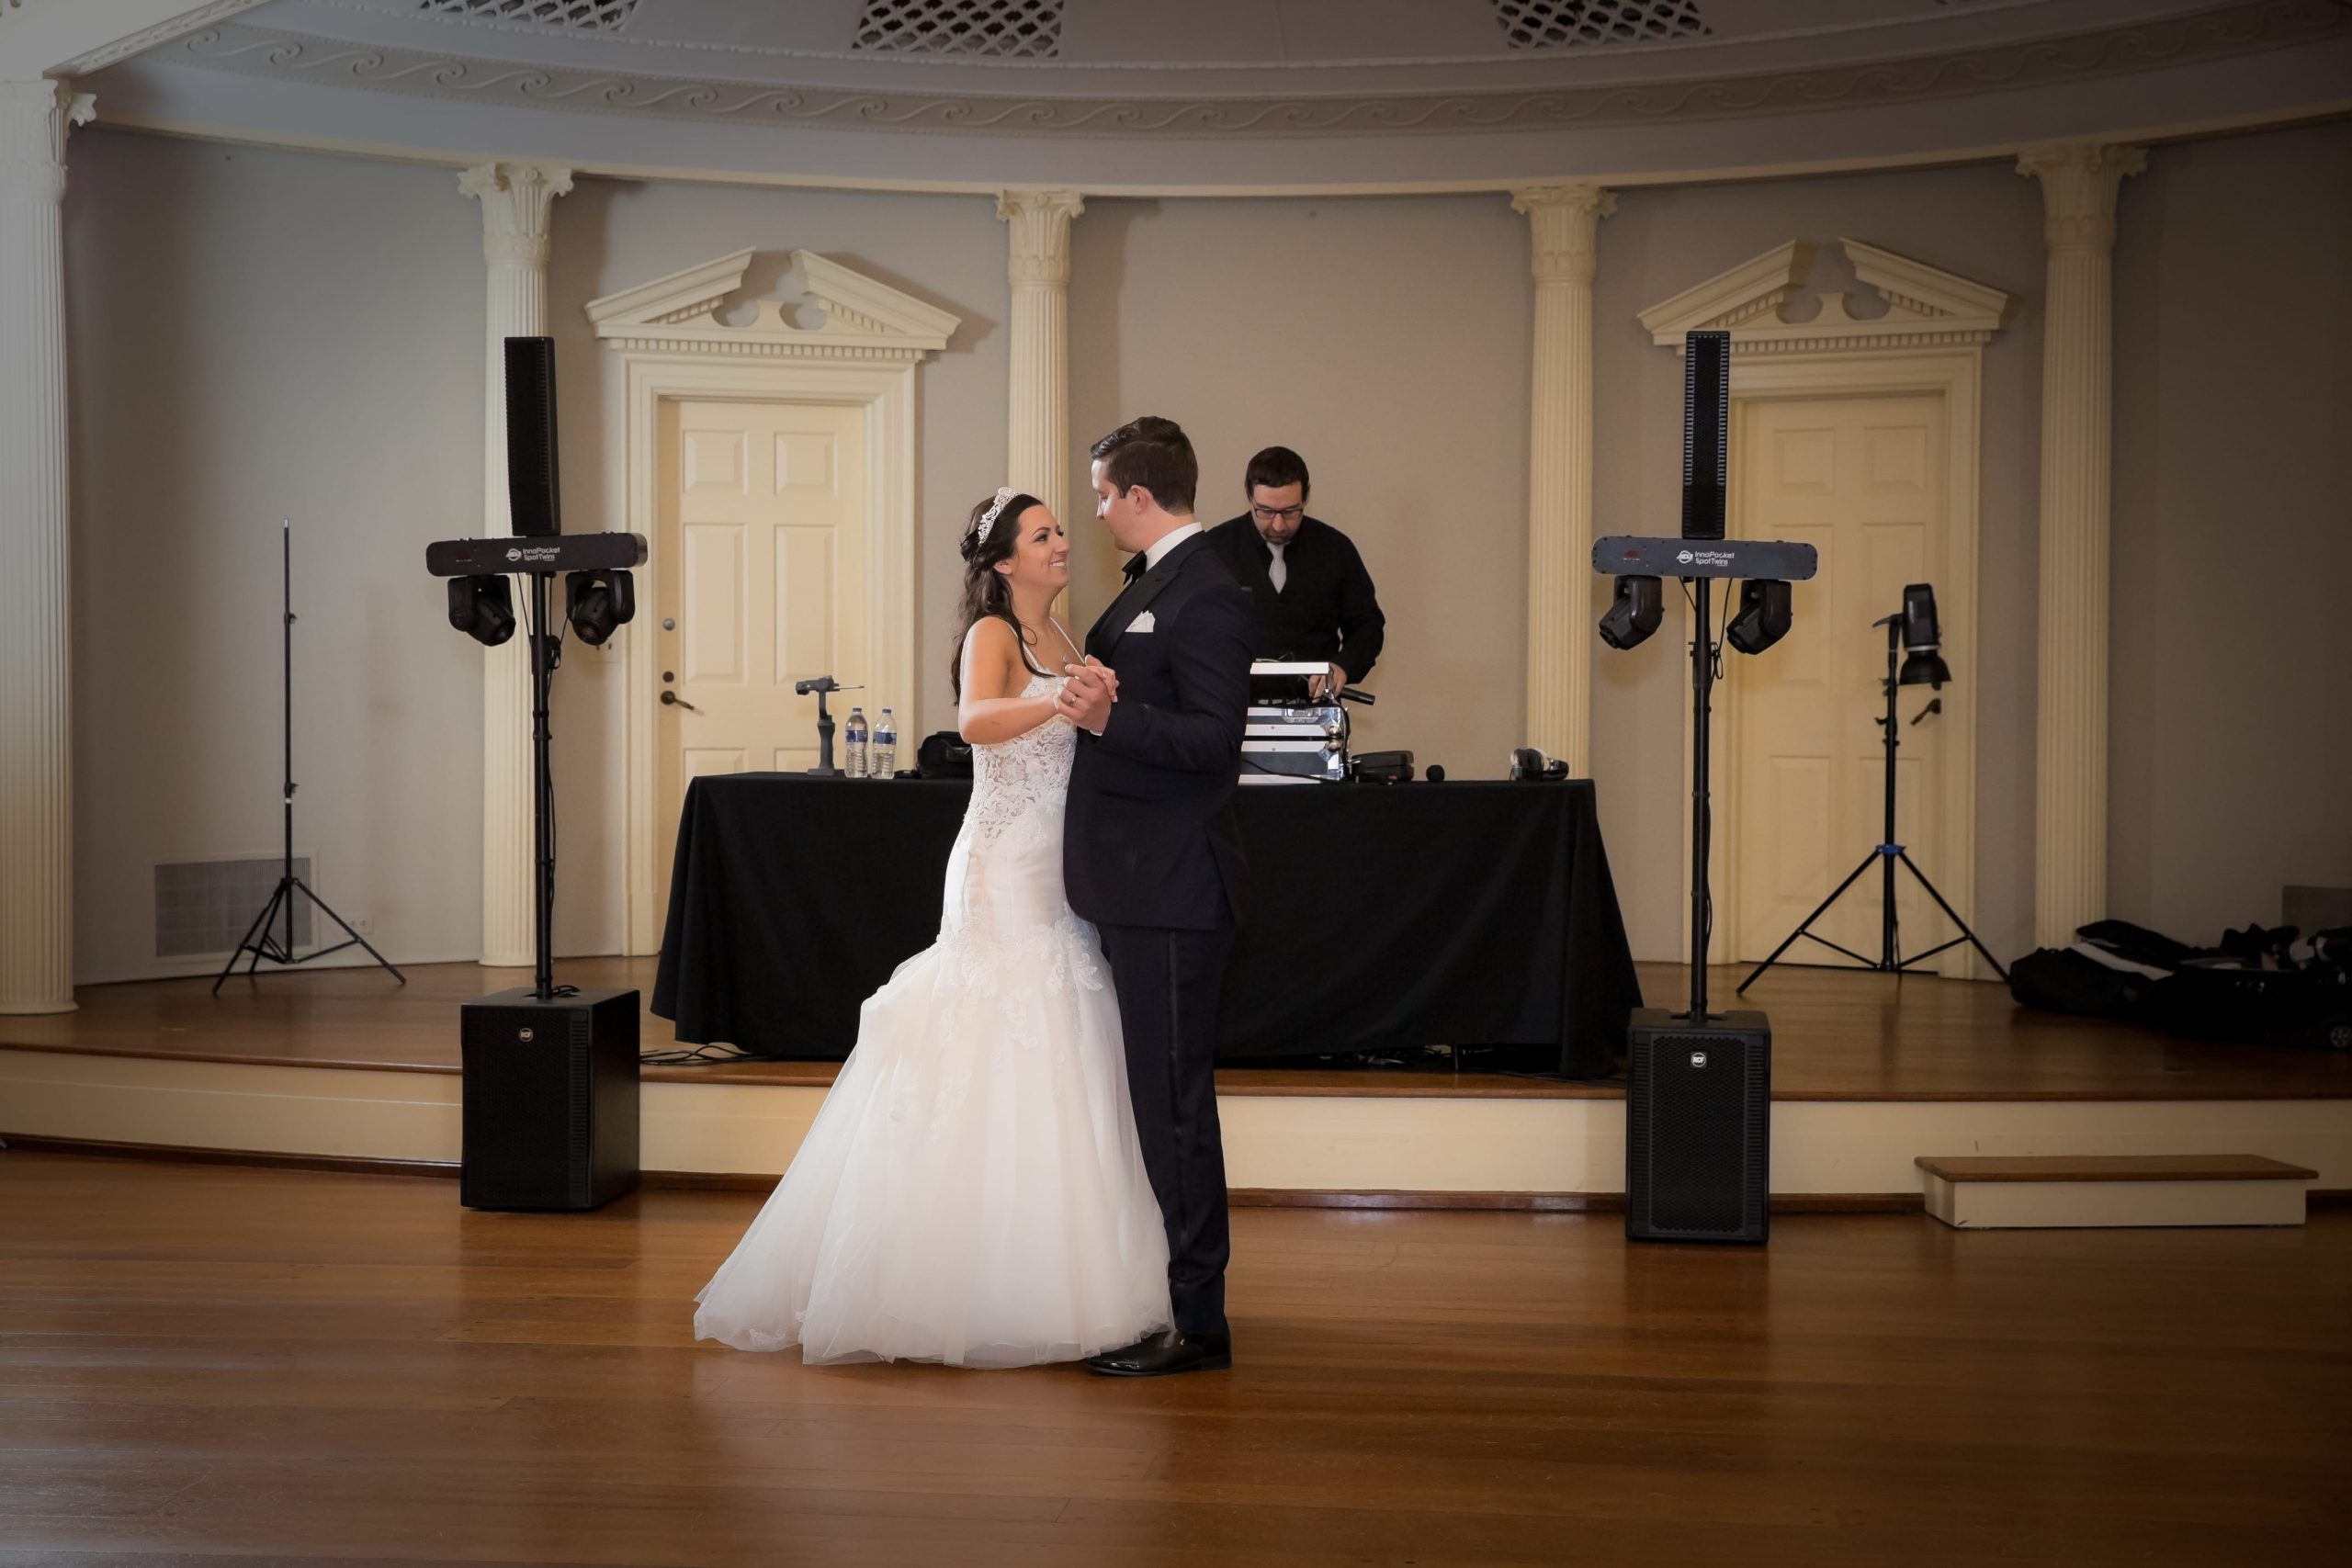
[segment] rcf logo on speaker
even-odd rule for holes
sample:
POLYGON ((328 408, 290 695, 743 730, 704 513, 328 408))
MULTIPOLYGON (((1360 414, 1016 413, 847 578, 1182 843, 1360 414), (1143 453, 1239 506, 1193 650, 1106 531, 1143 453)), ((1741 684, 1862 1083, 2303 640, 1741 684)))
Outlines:
POLYGON ((1703 1068, 1707 1065, 1708 1059, 1707 1052, 1700 1051, 1695 1051, 1690 1054, 1690 1065, 1694 1067, 1703 1068))

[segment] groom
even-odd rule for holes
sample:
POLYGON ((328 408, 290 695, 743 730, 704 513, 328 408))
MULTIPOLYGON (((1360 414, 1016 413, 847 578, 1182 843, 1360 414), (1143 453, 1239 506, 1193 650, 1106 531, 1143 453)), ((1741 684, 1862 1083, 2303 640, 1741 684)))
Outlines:
POLYGON ((1255 625, 1248 597, 1203 536, 1193 515, 1198 468, 1191 442, 1173 421, 1145 416, 1104 436, 1091 448, 1098 512, 1119 547, 1131 553, 1125 589, 1087 634, 1086 660, 1059 694, 1060 711, 1082 731, 1069 778, 1065 829, 1065 881, 1071 908, 1097 926, 1120 1005, 1129 1085, 1144 1161, 1167 1228, 1174 1327, 1130 1347, 1090 1359, 1090 1370, 1111 1376, 1151 1376, 1231 1366, 1231 1342, 1224 1310, 1224 1274, 1229 1253, 1226 1185, 1213 1072, 1217 998, 1238 919, 1244 865, 1232 805, 1242 745, 1255 625))

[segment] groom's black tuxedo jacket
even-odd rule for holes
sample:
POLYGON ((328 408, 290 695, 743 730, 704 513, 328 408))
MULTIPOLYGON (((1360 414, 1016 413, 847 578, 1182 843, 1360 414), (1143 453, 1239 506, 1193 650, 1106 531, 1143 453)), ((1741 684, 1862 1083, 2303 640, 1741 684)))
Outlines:
POLYGON ((1183 540, 1124 590, 1088 633, 1085 650, 1116 671, 1120 691, 1100 737, 1081 730, 1069 780, 1065 824, 1065 880, 1069 904, 1080 916, 1099 924, 1209 931, 1240 917, 1245 867, 1232 806, 1245 725, 1255 625, 1248 596, 1202 536, 1183 540))

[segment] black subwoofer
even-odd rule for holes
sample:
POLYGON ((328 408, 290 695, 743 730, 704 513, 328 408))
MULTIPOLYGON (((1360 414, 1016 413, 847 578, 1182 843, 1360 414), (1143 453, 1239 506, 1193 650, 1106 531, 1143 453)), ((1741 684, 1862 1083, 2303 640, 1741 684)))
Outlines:
POLYGON ((1626 1233, 1630 1239, 1761 1244, 1768 1235, 1770 1073, 1770 1033, 1764 1012, 1735 1010, 1699 1028, 1659 1009, 1640 1009, 1631 1016, 1627 1072, 1626 1233))
POLYGON ((639 991, 587 990, 542 1000, 526 987, 495 994, 461 1007, 462 1097, 461 1203, 470 1208, 591 1211, 635 1189, 639 1179, 639 991))

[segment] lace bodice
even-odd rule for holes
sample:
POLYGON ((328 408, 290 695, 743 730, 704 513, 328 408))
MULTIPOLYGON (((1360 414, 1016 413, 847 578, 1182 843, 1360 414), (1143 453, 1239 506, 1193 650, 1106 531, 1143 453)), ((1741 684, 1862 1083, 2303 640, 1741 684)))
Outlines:
MULTIPOLYGON (((1017 822, 1049 812, 1057 818, 1063 807, 1078 735, 1071 724, 1057 716, 1006 742, 973 745, 974 794, 967 822, 980 838, 991 840, 1017 822)), ((1017 695, 1027 700, 1059 689, 1067 678, 1034 674, 1017 695)))
MULTIPOLYGON (((1069 983, 1090 990, 1102 985, 1091 931, 1069 909, 1063 886, 1062 851, 1067 788, 1078 732, 1058 716, 1007 742, 974 745, 974 791, 956 845, 951 853, 944 897, 941 941, 956 955, 960 985, 972 996, 992 998, 1018 1038, 1024 1038, 1039 995, 1051 996, 1069 983)), ((1062 677, 1033 676, 1017 695, 1031 699, 1060 687, 1062 677)), ((953 1033, 954 1021, 943 1021, 943 1033, 953 1033)))

